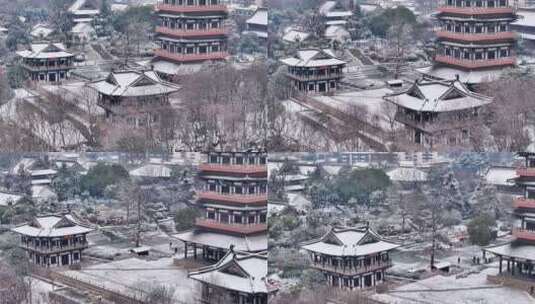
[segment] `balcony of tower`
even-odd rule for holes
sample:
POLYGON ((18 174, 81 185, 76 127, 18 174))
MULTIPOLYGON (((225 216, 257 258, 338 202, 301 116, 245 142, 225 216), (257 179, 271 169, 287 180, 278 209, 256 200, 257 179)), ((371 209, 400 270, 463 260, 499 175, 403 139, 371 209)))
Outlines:
POLYGON ((535 177, 535 167, 520 167, 516 169, 516 174, 521 177, 535 177))
POLYGON ((535 211, 535 199, 528 198, 522 197, 518 197, 513 199, 513 207, 516 209, 533 209, 534 213, 535 211))
POLYGON ((176 13, 204 13, 202 12, 210 13, 219 12, 227 14, 228 12, 227 6, 223 4, 204 4, 206 5, 198 4, 190 4, 192 5, 184 4, 176 4, 160 2, 155 5, 155 9, 157 13, 161 12, 176 13))
POLYGON ((311 262, 310 266, 318 270, 328 272, 341 274, 355 276, 353 275, 358 275, 370 272, 389 268, 393 265, 391 260, 386 261, 381 261, 373 263, 369 265, 355 266, 337 266, 331 265, 327 263, 317 262, 311 262))
POLYGON ((221 193, 213 191, 197 191, 198 200, 231 204, 232 205, 249 205, 266 206, 268 198, 267 193, 259 194, 229 194, 221 193))
POLYGON ((436 31, 437 38, 444 40, 448 40, 461 42, 466 43, 487 43, 505 41, 509 41, 514 42, 517 37, 516 33, 507 31, 507 32, 481 33, 468 33, 454 32, 440 29, 436 31))
POLYGON ((229 233, 234 234, 241 234, 245 235, 261 233, 267 231, 267 224, 257 223, 259 224, 253 224, 231 223, 224 223, 213 219, 197 218, 195 221, 195 226, 198 228, 229 233))
POLYGON ((186 62, 196 62, 212 60, 226 60, 229 56, 229 52, 217 52, 197 53, 185 54, 177 53, 173 53, 166 50, 161 49, 157 49, 155 52, 155 56, 158 57, 181 63, 186 62))
POLYGON ((515 12, 514 8, 509 6, 505 7, 465 7, 445 5, 438 8, 438 14, 447 14, 472 17, 470 16, 481 17, 488 16, 505 15, 514 16, 515 12))
POLYGON ((476 60, 466 59, 454 58, 450 56, 440 55, 435 55, 435 61, 444 64, 459 67, 466 69, 492 68, 494 68, 509 66, 516 66, 516 56, 505 57, 496 59, 482 59, 476 60))
POLYGON ((167 27, 162 26, 158 26, 155 30, 156 33, 160 34, 174 37, 179 38, 209 37, 216 36, 227 36, 229 32, 228 28, 224 27, 219 28, 199 29, 175 29, 167 27))
POLYGON ((200 171, 204 173, 209 173, 232 174, 252 175, 260 177, 267 177, 267 166, 263 164, 255 165, 248 165, 228 164, 224 164, 204 163, 199 166, 200 171))
POLYGON ((524 229, 520 228, 514 228, 512 233, 515 238, 520 240, 531 241, 535 241, 535 231, 533 230, 524 229))

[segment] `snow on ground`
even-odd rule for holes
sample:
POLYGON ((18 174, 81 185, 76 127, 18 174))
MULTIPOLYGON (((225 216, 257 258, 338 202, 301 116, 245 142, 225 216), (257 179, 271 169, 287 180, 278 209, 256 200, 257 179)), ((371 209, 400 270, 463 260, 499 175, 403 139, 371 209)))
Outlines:
POLYGON ((508 303, 523 304, 534 303, 535 300, 524 291, 487 283, 487 274, 495 274, 495 270, 491 269, 487 269, 479 273, 469 275, 463 278, 456 279, 456 276, 444 276, 438 275, 416 282, 401 286, 385 294, 377 294, 373 296, 373 299, 391 304, 411 304, 415 303, 424 304, 444 304, 448 303, 469 304, 501 304, 508 303))
MULTIPOLYGON (((329 106, 334 107, 342 111, 351 111, 351 107, 361 107, 366 110, 369 114, 367 119, 369 123, 373 125, 373 116, 377 116, 379 118, 378 125, 382 130, 390 130, 390 123, 384 113, 385 111, 385 107, 389 107, 389 103, 382 98, 386 95, 392 93, 392 90, 385 88, 376 89, 359 91, 354 91, 338 93, 332 96, 314 96, 314 99, 319 101, 329 106)), ((396 123, 395 128, 401 128, 402 124, 396 123)))
POLYGON ((175 301, 187 303, 191 303, 194 299, 198 297, 199 289, 199 284, 187 277, 187 270, 174 266, 172 258, 164 258, 152 261, 149 261, 136 258, 131 258, 118 261, 90 266, 79 271, 67 271, 63 274, 85 282, 131 296, 139 296, 140 292, 146 292, 150 290, 151 286, 158 285, 163 285, 171 288, 175 288, 175 301))
POLYGON ((32 294, 32 303, 35 304, 42 304, 49 303, 48 298, 48 294, 51 290, 52 292, 56 286, 47 282, 31 277, 26 277, 25 279, 31 284, 32 294))

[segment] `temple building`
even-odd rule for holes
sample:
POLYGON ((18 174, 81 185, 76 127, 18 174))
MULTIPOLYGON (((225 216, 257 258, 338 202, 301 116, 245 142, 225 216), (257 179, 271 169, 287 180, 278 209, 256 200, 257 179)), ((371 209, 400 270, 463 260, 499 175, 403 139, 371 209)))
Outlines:
POLYGON ((267 174, 266 153, 260 152, 211 152, 206 154, 205 163, 200 165, 200 177, 205 181, 203 188, 197 191, 197 205, 202 211, 202 216, 196 219, 195 227, 191 230, 180 233, 174 236, 184 242, 185 247, 184 256, 197 258, 199 254, 206 260, 219 261, 227 252, 231 244, 236 251, 251 252, 259 252, 267 250, 267 174))
POLYGON ((97 1, 93 0, 75 0, 69 8, 68 10, 72 17, 74 24, 86 23, 87 24, 91 23, 100 13, 100 10, 98 9, 98 5, 97 1))
POLYGON ((343 227, 332 227, 329 232, 320 238, 306 242, 300 247, 309 253, 310 259, 310 267, 321 271, 325 276, 329 286, 351 289, 356 288, 365 288, 372 287, 385 282, 385 272, 392 264, 390 252, 400 245, 386 241, 370 228, 367 224, 366 226, 353 228, 343 227))
POLYGON ((384 96, 384 99, 397 106, 397 111, 395 117, 396 121, 404 125, 408 131, 409 141, 429 148, 438 145, 460 145, 469 143, 470 137, 470 130, 481 122, 477 119, 480 113, 481 108, 491 103, 493 99, 472 91, 458 79, 450 81, 422 79, 417 81, 406 90, 384 96))
POLYGON ((28 256, 32 263, 44 267, 65 266, 77 264, 82 260, 82 251, 88 247, 86 235, 94 229, 81 224, 72 216, 67 214, 62 216, 42 216, 36 217, 28 223, 14 228, 11 230, 21 236, 21 243, 18 245, 27 252, 28 256))
POLYGON ((268 267, 267 258, 267 252, 257 253, 252 253, 236 252, 231 248, 227 253, 220 261, 213 265, 205 267, 189 273, 188 277, 201 283, 202 287, 201 302, 209 304, 221 303, 238 304, 246 303, 255 304, 267 304, 269 298, 275 295, 278 289, 277 283, 267 278, 267 271, 268 267))
POLYGON ((450 80, 454 79, 455 75, 459 75, 462 82, 474 84, 490 80, 499 76, 502 69, 516 66, 516 59, 514 50, 516 35, 511 29, 510 25, 516 18, 515 12, 509 0, 444 0, 443 5, 439 7, 436 17, 439 21, 439 28, 436 33, 437 41, 437 49, 434 58, 434 67, 419 70, 425 74, 440 79, 450 80))
POLYGON ((61 43, 45 43, 43 44, 31 44, 29 49, 21 51, 17 51, 17 55, 22 59, 22 66, 27 72, 32 81, 57 82, 67 79, 69 76, 69 72, 73 67, 74 54, 67 52, 65 46, 61 43))
POLYGON ((298 51, 296 56, 282 59, 281 61, 287 68, 286 75, 290 80, 295 90, 300 93, 309 94, 319 94, 334 93, 338 88, 340 80, 343 78, 343 72, 346 62, 341 60, 336 57, 332 50, 326 49, 307 49, 298 51))
POLYGON ((250 33, 255 35, 260 38, 264 39, 268 39, 268 8, 258 8, 253 15, 253 16, 246 20, 246 29, 242 34, 248 34, 250 33))
POLYGON ((159 24, 156 28, 156 36, 159 47, 155 52, 156 57, 152 63, 156 71, 165 75, 177 75, 186 70, 180 65, 191 64, 199 67, 202 62, 208 61, 225 60, 229 55, 227 51, 227 41, 228 29, 225 25, 225 21, 228 17, 227 7, 218 0, 165 0, 155 5, 156 13, 159 17, 159 24))
POLYGON ((111 72, 106 78, 93 81, 86 85, 95 90, 98 94, 98 105, 104 109, 107 117, 113 120, 125 120, 127 124, 136 127, 141 127, 151 124, 156 124, 159 120, 159 110, 163 109, 170 104, 170 95, 179 91, 179 87, 160 78, 156 72, 152 71, 143 71, 128 70, 122 71, 111 72))
POLYGON ((523 289, 532 294, 535 292, 535 273, 534 269, 535 253, 535 189, 533 186, 535 183, 535 153, 531 152, 518 153, 525 159, 524 165, 516 169, 517 177, 513 179, 517 186, 523 188, 523 195, 515 198, 513 201, 514 214, 517 218, 516 225, 512 231, 514 240, 503 244, 494 245, 483 248, 484 255, 491 254, 498 257, 499 263, 498 270, 498 274, 494 276, 489 275, 488 278, 492 282, 523 289))

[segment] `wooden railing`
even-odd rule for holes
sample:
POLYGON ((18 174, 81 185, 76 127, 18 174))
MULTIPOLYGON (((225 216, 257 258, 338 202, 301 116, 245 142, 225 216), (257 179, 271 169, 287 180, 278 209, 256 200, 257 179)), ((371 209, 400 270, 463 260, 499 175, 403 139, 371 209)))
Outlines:
POLYGON ((486 59, 476 60, 462 59, 454 58, 450 56, 436 55, 435 57, 435 61, 446 64, 450 65, 459 66, 470 69, 475 68, 495 67, 504 66, 512 66, 516 64, 516 57, 512 56, 503 58, 495 59, 486 59))
POLYGON ((155 50, 155 55, 158 57, 164 58, 175 61, 180 62, 192 62, 197 61, 218 60, 224 60, 229 57, 228 52, 214 52, 204 53, 184 54, 174 53, 161 49, 157 49, 159 50, 155 50))
POLYGON ((513 236, 519 239, 533 241, 535 241, 535 231, 531 230, 524 229, 520 228, 514 228, 513 231, 513 236))
POLYGON ((535 199, 533 199, 522 197, 518 197, 513 200, 513 204, 514 208, 534 208, 535 210, 535 199))
POLYGON ((493 8, 485 7, 465 7, 447 6, 443 6, 438 8, 438 13, 447 13, 465 15, 473 15, 477 16, 484 15, 509 14, 513 14, 515 10, 511 7, 497 7, 493 8))
POLYGON ((226 5, 177 5, 161 3, 157 3, 155 7, 156 11, 163 11, 180 13, 197 12, 227 12, 227 8, 226 5))
POLYGON ((267 174, 267 165, 247 165, 225 164, 218 164, 206 163, 199 166, 200 171, 209 172, 233 173, 246 174, 267 174))
POLYGON ((35 245, 21 243, 19 246, 24 249, 38 252, 43 253, 51 253, 67 251, 82 249, 84 249, 88 247, 88 243, 87 242, 85 243, 80 243, 71 245, 61 246, 33 246, 35 245))
POLYGON ((327 264, 328 263, 324 264, 320 262, 311 264, 311 267, 315 268, 319 270, 332 272, 336 273, 349 274, 354 275, 382 269, 388 268, 392 266, 392 262, 390 260, 385 262, 382 261, 377 263, 365 266, 356 267, 342 266, 335 266, 327 264))
POLYGON ((535 177, 535 167, 520 167, 516 169, 516 174, 519 176, 535 177))
POLYGON ((252 204, 267 204, 267 194, 226 194, 210 191, 201 191, 197 193, 199 199, 233 203, 252 204))
POLYGON ((196 221, 196 227, 207 228, 213 230, 218 230, 230 232, 234 233, 249 234, 267 231, 267 224, 233 224, 220 222, 215 220, 198 218, 196 221))
POLYGON ((194 29, 174 29, 162 26, 159 26, 154 30, 158 33, 178 37, 190 37, 209 36, 228 35, 228 29, 223 27, 221 28, 194 29))
POLYGON ((438 30, 436 33, 438 38, 456 40, 466 42, 480 42, 491 41, 508 40, 512 40, 516 39, 517 35, 512 32, 506 32, 484 33, 462 33, 443 30, 438 30))

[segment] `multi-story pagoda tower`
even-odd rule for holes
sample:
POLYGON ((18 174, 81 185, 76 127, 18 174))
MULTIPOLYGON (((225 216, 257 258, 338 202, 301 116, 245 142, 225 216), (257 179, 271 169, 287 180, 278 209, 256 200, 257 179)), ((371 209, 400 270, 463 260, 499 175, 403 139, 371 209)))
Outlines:
POLYGON ((535 184, 535 153, 528 152, 518 154, 526 159, 523 166, 517 169, 517 176, 514 180, 516 185, 522 189, 522 195, 513 200, 514 213, 518 221, 512 231, 514 239, 510 242, 498 245, 490 246, 483 249, 483 253, 491 253, 499 258, 498 276, 489 276, 489 280, 506 285, 523 289, 533 294, 535 290, 535 189, 533 185, 535 184))
POLYGON ((156 70, 165 74, 173 75, 178 73, 182 64, 200 63, 210 60, 223 60, 228 57, 227 48, 227 35, 228 31, 224 24, 228 16, 227 7, 218 0, 164 0, 155 6, 156 12, 159 17, 159 26, 155 27, 159 48, 155 52, 156 58, 154 64, 156 70))
POLYGON ((212 152, 206 154, 206 162, 200 165, 200 176, 204 181, 204 187, 197 192, 197 205, 202 211, 202 216, 196 219, 195 228, 175 236, 185 243, 184 257, 193 256, 195 259, 200 252, 205 260, 220 260, 227 253, 231 245, 236 251, 253 252, 259 252, 267 250, 267 173, 266 154, 261 152, 212 152))
POLYGON ((437 39, 437 50, 434 58, 435 64, 432 69, 425 73, 435 77, 450 80, 455 79, 455 75, 460 75, 462 82, 478 83, 490 77, 497 76, 501 69, 516 66, 516 60, 514 49, 516 35, 511 30, 510 25, 516 18, 515 12, 509 0, 444 0, 443 5, 438 8, 437 17, 439 25, 436 33, 437 39))

